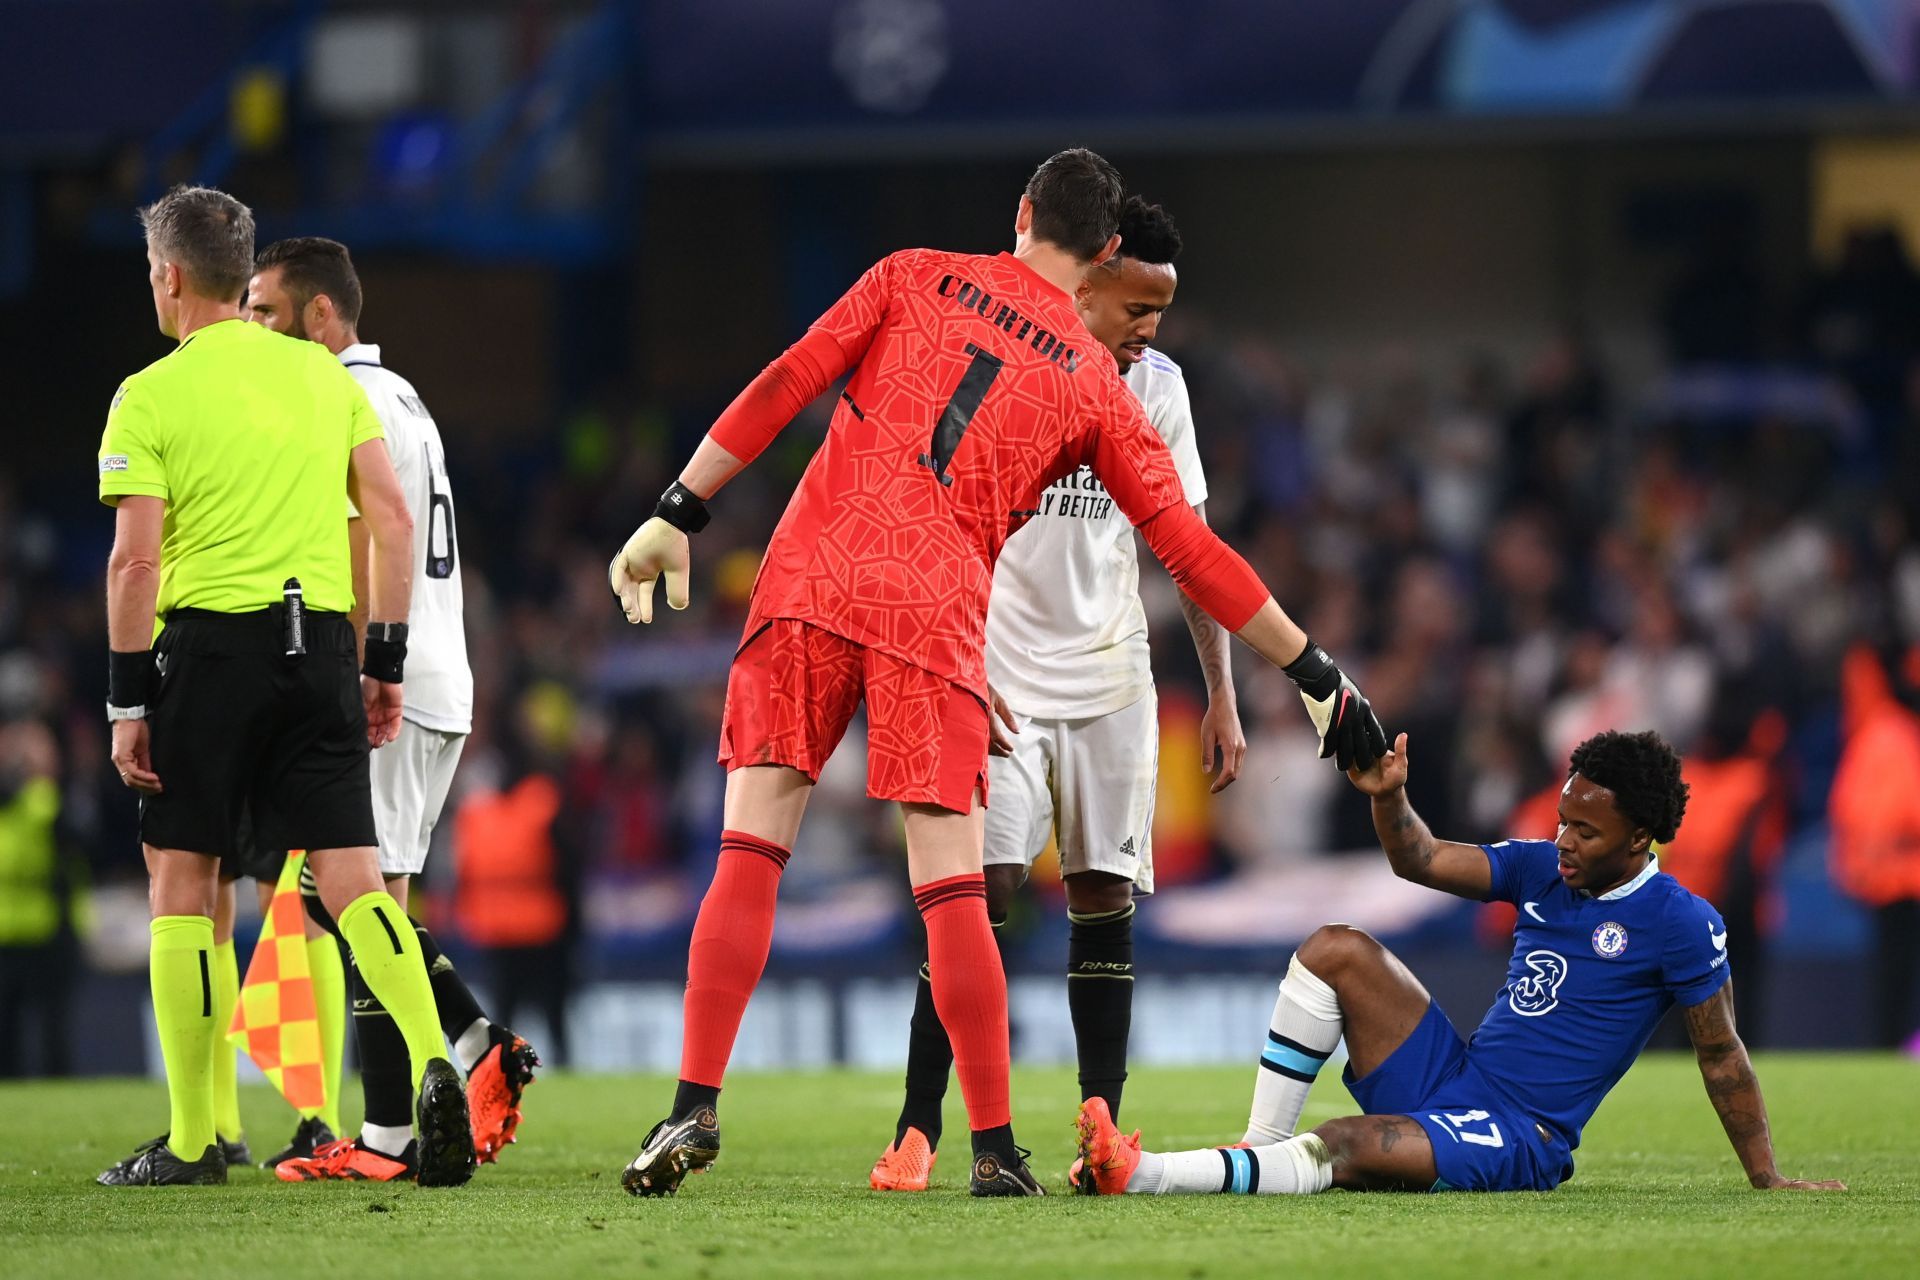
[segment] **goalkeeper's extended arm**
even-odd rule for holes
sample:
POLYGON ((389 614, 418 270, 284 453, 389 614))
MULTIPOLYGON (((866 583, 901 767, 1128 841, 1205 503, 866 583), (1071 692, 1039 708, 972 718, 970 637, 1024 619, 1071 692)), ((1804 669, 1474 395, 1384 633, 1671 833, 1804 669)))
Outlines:
POLYGON ((710 517, 704 504, 759 455, 795 415, 848 368, 848 357, 834 337, 817 328, 812 330, 763 370, 719 417, 673 486, 663 494, 652 517, 639 527, 609 564, 609 583, 630 623, 651 623, 654 584, 664 575, 669 606, 679 611, 689 604, 690 534, 704 527, 710 517))
MULTIPOLYGON (((1196 603, 1268 661, 1281 668, 1296 683, 1321 743, 1321 758, 1334 758, 1339 768, 1364 767, 1386 752, 1385 734, 1361 691, 1277 604, 1249 566, 1185 505, 1181 502, 1164 508, 1137 527, 1179 586, 1196 603)), ((1108 480, 1108 488, 1118 497, 1128 490, 1108 480)))

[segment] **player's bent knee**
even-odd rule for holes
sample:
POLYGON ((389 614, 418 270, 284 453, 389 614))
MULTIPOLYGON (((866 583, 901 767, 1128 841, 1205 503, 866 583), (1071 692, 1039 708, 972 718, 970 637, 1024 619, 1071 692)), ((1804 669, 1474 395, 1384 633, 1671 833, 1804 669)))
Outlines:
POLYGON ((1305 967, 1318 977, 1330 982, 1343 971, 1379 958, 1383 951, 1382 945, 1364 931, 1349 925, 1334 923, 1318 927, 1297 949, 1296 956, 1305 967))

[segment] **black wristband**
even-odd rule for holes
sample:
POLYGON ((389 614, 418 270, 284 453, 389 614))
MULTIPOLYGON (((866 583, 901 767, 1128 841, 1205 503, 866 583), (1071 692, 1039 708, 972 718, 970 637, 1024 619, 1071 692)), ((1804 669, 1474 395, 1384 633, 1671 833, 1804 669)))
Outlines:
POLYGON ((663 494, 656 507, 654 515, 690 535, 701 532, 711 520, 704 501, 676 480, 663 494))
POLYGON ((381 682, 393 684, 402 684, 407 645, 404 639, 394 640, 377 638, 370 633, 365 641, 362 673, 381 682))
POLYGON ((109 651, 109 705, 117 707, 136 707, 148 705, 152 695, 155 673, 152 649, 128 652, 109 651))
POLYGON ((1309 639, 1306 648, 1298 658, 1283 668, 1283 672, 1304 692, 1318 698, 1330 697, 1338 689, 1341 676, 1339 670, 1330 657, 1321 647, 1309 639))

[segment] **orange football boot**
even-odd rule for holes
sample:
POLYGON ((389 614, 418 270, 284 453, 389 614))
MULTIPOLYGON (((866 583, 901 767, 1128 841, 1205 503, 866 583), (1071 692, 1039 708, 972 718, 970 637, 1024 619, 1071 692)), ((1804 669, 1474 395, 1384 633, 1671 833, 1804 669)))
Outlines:
POLYGON ((275 1174, 281 1181, 296 1182, 332 1180, 375 1181, 412 1181, 417 1175, 416 1143, 410 1140, 406 1149, 396 1158, 364 1146, 355 1139, 334 1141, 318 1148, 312 1156, 288 1159, 275 1166, 275 1174))
POLYGON ((925 1134, 916 1127, 908 1126, 904 1140, 890 1144, 871 1170, 870 1185, 874 1190, 915 1192, 926 1191, 937 1156, 925 1134))
POLYGON ((1124 1193, 1131 1177, 1141 1160, 1140 1134, 1123 1135, 1113 1123, 1106 1101, 1098 1096, 1084 1101, 1077 1116, 1078 1157, 1070 1169, 1069 1176, 1076 1193, 1086 1195, 1115 1195, 1124 1193))
POLYGON ((467 1091, 475 1156, 480 1163, 495 1163, 502 1148, 517 1141, 516 1134, 522 1119, 520 1104, 526 1086, 534 1080, 534 1068, 542 1065, 538 1055, 526 1040, 498 1026, 492 1028, 495 1040, 467 1077, 467 1091))

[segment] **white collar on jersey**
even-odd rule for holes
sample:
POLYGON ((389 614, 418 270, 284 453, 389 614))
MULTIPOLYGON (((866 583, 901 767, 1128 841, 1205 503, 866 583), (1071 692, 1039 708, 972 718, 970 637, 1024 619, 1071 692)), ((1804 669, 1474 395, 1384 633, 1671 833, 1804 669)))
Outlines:
POLYGON ((349 346, 341 351, 338 357, 343 365, 350 366, 360 365, 376 367, 382 367, 381 362, 380 349, 379 344, 357 343, 349 346))
POLYGON ((1630 881, 1598 897, 1594 900, 1607 901, 1622 899, 1634 893, 1660 871, 1657 855, 1650 855, 1646 867, 1630 881))

